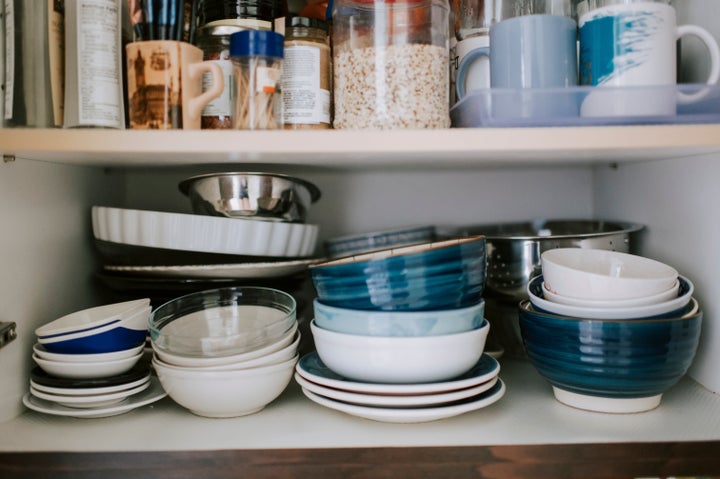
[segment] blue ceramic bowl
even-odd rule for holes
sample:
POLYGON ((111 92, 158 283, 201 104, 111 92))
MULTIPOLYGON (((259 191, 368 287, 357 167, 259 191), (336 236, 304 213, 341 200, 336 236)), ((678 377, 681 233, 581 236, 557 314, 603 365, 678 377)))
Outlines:
POLYGON ((326 305, 315 299, 313 303, 315 323, 320 327, 327 330, 341 333, 365 336, 398 337, 412 337, 433 336, 458 333, 478 328, 482 324, 484 315, 484 301, 465 308, 431 311, 374 311, 347 309, 326 305))
POLYGON ((576 318, 552 314, 538 310, 527 299, 519 303, 519 321, 521 334, 528 357, 538 372, 553 385, 556 397, 563 402, 585 409, 613 412, 637 412, 655 407, 659 403, 661 395, 680 380, 692 363, 698 344, 701 329, 702 311, 698 308, 694 313, 666 318, 623 320, 604 320, 576 318))
POLYGON ((333 238, 326 240, 325 247, 328 258, 336 258, 364 253, 384 249, 423 243, 431 242, 435 240, 436 234, 434 226, 415 226, 382 231, 364 233, 333 238))
POLYGON ((486 275, 486 256, 484 235, 384 250, 313 265, 310 268, 313 283, 319 300, 324 304, 348 309, 398 311, 438 310, 468 307, 481 301, 486 275))
POLYGON ((38 341, 48 352, 64 354, 94 354, 107 353, 131 349, 138 346, 146 341, 148 330, 147 322, 151 312, 151 308, 149 304, 147 306, 128 316, 98 327, 81 330, 77 332, 51 336, 38 336, 38 341))

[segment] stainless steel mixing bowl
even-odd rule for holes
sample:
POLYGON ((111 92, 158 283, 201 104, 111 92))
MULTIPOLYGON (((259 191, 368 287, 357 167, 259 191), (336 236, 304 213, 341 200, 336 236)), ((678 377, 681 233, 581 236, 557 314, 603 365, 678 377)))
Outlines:
POLYGON ((460 228, 459 235, 485 235, 488 261, 486 285, 484 293, 486 304, 486 318, 491 322, 493 338, 508 355, 521 356, 525 354, 519 332, 517 304, 523 299, 527 299, 526 289, 530 279, 541 273, 540 255, 548 249, 569 247, 603 249, 636 254, 639 248, 640 234, 645 226, 635 223, 598 220, 539 220, 532 222, 506 223, 466 226, 460 228))
POLYGON ((192 211, 197 214, 273 221, 304 222, 309 207, 321 197, 320 190, 312 183, 288 175, 250 172, 227 172, 198 175, 186 179, 179 183, 179 190, 190 198, 192 211))

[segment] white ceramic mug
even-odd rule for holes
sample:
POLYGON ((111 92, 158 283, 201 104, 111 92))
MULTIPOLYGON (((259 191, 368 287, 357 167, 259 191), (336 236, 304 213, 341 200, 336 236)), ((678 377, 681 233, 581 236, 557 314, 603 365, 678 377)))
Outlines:
POLYGON ((694 25, 676 26, 676 14, 674 8, 663 3, 646 1, 617 4, 613 2, 595 9, 579 8, 580 48, 580 84, 601 87, 617 87, 612 91, 592 91, 581 105, 581 116, 636 116, 675 115, 678 101, 687 102, 699 100, 703 93, 690 96, 678 94, 675 87, 677 75, 677 39, 688 35, 698 37, 709 49, 711 70, 706 83, 713 84, 720 80, 720 49, 711 34, 702 28, 694 25))
POLYGON ((490 88, 490 67, 489 46, 490 42, 489 35, 471 37, 460 41, 455 46, 455 50, 454 75, 458 100, 463 98, 467 92, 474 90, 490 88), (464 65, 461 71, 460 65, 464 65))

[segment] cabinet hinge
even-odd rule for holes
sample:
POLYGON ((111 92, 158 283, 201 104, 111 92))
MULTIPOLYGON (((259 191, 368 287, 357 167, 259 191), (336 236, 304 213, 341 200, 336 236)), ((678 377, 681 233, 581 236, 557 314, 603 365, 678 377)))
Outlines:
POLYGON ((5 163, 14 162, 15 160, 15 155, 11 155, 3 154, 3 162, 5 163))
POLYGON ((16 326, 16 322, 0 322, 0 348, 4 347, 4 346, 12 341, 17 337, 16 326))

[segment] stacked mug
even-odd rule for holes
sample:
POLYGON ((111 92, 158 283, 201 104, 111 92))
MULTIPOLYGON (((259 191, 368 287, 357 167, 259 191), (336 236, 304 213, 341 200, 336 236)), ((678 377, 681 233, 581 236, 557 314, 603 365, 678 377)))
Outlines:
POLYGON ((533 278, 528 285, 529 299, 519 303, 519 316, 521 333, 528 357, 540 374, 551 383, 556 400, 571 406, 592 411, 619 413, 640 412, 655 408, 660 404, 663 393, 680 380, 690 367, 698 345, 702 315, 698 303, 692 296, 694 289, 692 282, 671 266, 646 257, 606 250, 573 248, 560 248, 546 251, 541 256, 542 275, 533 278))
MULTIPOLYGON (((310 323, 316 351, 302 358, 296 369, 296 378, 309 398, 324 405, 342 410, 349 403, 338 400, 339 394, 322 387, 323 378, 318 379, 318 371, 325 368, 324 379, 332 378, 345 382, 344 388, 363 384, 352 405, 365 404, 364 416, 380 419, 383 401, 373 403, 368 397, 379 398, 367 388, 382 390, 382 386, 405 386, 450 383, 467 374, 481 379, 486 388, 462 399, 468 404, 487 404, 486 398, 500 399, 505 388, 498 378, 499 367, 496 361, 483 352, 490 325, 484 318, 484 303, 482 297, 486 273, 486 245, 483 235, 383 250, 339 259, 311 266, 312 281, 317 293, 314 303, 315 319, 310 323), (487 370, 481 372, 477 366, 482 363, 487 370)), ((440 406, 429 393, 425 403, 418 401, 414 413, 422 414, 423 409, 440 406)), ((394 415, 383 419, 410 422, 417 418, 394 415)))

